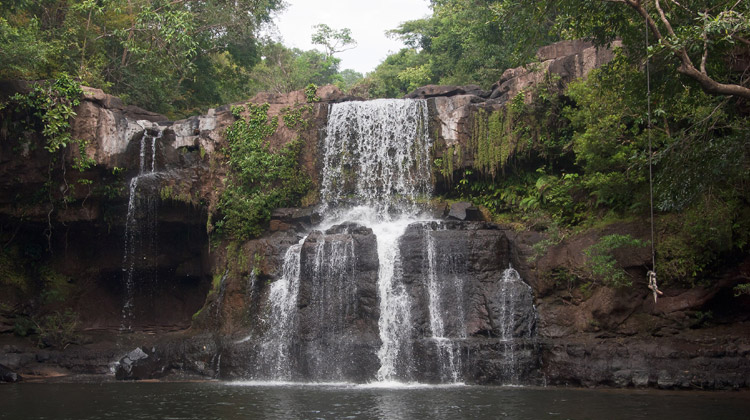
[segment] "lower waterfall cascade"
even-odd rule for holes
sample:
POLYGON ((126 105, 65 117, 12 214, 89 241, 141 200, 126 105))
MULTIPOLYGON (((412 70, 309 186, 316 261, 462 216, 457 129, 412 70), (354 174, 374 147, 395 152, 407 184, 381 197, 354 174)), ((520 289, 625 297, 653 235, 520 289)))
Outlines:
POLYGON ((335 382, 461 383, 476 380, 475 366, 482 363, 482 353, 489 351, 504 353, 496 370, 504 383, 519 383, 533 361, 526 344, 515 344, 516 338, 527 340, 535 336, 535 317, 531 290, 507 261, 493 261, 494 279, 476 269, 472 254, 472 247, 508 254, 506 244, 489 228, 491 246, 476 245, 478 235, 485 233, 482 223, 437 220, 424 204, 432 195, 428 104, 423 100, 378 100, 333 104, 330 108, 326 135, 321 144, 321 222, 285 252, 281 276, 271 283, 262 316, 264 326, 239 342, 251 343, 248 376, 253 380, 335 382), (518 348, 526 352, 524 356, 515 355, 518 348))

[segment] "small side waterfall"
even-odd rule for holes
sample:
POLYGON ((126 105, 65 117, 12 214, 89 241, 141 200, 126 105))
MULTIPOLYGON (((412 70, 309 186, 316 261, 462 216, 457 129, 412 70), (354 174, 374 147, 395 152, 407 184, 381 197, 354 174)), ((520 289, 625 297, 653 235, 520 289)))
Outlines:
POLYGON ((162 135, 162 130, 156 131, 147 130, 140 140, 139 173, 129 182, 129 199, 125 227, 123 264, 124 300, 122 312, 121 330, 128 331, 132 329, 132 325, 136 315, 135 310, 135 304, 136 286, 146 284, 155 285, 157 281, 157 263, 158 249, 157 220, 159 195, 143 187, 143 183, 156 176, 156 154, 158 142, 162 135))
MULTIPOLYGON (((503 375, 506 379, 508 384, 518 384, 521 374, 519 370, 518 339, 531 338, 535 323, 520 323, 518 317, 524 313, 518 310, 519 295, 524 292, 531 297, 531 289, 521 278, 518 272, 510 266, 503 273, 501 281, 500 306, 500 316, 498 328, 500 332, 500 339, 504 349, 505 359, 503 370, 503 375), (517 325, 531 325, 531 328, 517 330, 517 325)), ((528 305, 532 302, 523 302, 528 305)))
POLYGON ((459 382, 463 379, 459 344, 455 341, 466 339, 466 330, 464 308, 464 279, 460 276, 466 274, 466 265, 467 255, 453 250, 444 250, 438 251, 434 232, 444 230, 441 224, 435 222, 430 224, 425 224, 424 239, 425 237, 426 263, 425 272, 427 276, 427 285, 429 296, 429 313, 430 327, 437 352, 439 372, 441 382, 459 382))

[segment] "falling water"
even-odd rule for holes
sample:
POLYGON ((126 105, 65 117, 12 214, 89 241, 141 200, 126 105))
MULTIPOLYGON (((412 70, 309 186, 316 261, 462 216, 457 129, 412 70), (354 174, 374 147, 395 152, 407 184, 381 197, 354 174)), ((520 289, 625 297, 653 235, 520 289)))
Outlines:
POLYGON ((333 105, 330 111, 326 136, 323 147, 324 152, 321 191, 323 210, 348 209, 352 204, 365 206, 373 210, 374 221, 386 221, 398 215, 413 218, 418 211, 414 200, 430 196, 432 191, 429 156, 432 142, 428 133, 428 113, 426 102, 422 100, 404 100, 383 99, 365 102, 350 102, 333 105))
POLYGON ((335 381, 344 379, 344 368, 348 355, 347 328, 351 326, 357 307, 357 285, 354 280, 356 259, 355 244, 348 225, 344 225, 342 230, 336 229, 320 233, 317 237, 307 239, 317 241, 314 245, 314 251, 310 256, 313 260, 309 283, 310 291, 309 314, 322 321, 310 326, 304 335, 311 339, 306 351, 307 368, 309 375, 319 380, 335 381))
MULTIPOLYGON (((329 228, 351 221, 371 229, 377 238, 377 252, 379 260, 378 287, 380 311, 379 328, 382 345, 378 352, 380 367, 376 377, 382 381, 408 379, 411 363, 409 338, 410 298, 401 281, 399 241, 409 224, 418 218, 419 210, 415 199, 431 196, 429 155, 431 140, 428 134, 428 112, 424 100, 377 100, 365 102, 350 102, 331 105, 326 134, 322 147, 321 213, 327 215, 315 232, 317 242, 311 276, 313 285, 312 303, 326 326, 318 334, 329 338, 340 337, 353 309, 348 306, 357 288, 352 282, 352 271, 356 260, 351 235, 347 233, 328 233, 329 228)), ((271 304, 270 327, 262 338, 261 364, 272 358, 277 366, 272 379, 288 379, 297 297, 299 286, 301 245, 294 245, 285 254, 283 277, 273 284, 269 298, 271 304)), ((344 348, 329 342, 327 346, 315 345, 308 349, 304 359, 316 379, 330 380, 339 378, 341 373, 335 365, 344 348)))
POLYGON ((287 380, 291 379, 292 370, 290 365, 292 341, 297 320, 297 298, 299 290, 300 272, 300 258, 302 243, 290 247, 285 254, 282 275, 280 279, 271 284, 269 299, 271 306, 270 315, 268 321, 270 325, 270 330, 261 345, 259 367, 261 376, 278 380, 287 380))
POLYGON ((132 178, 129 184, 129 200, 125 228, 123 265, 125 297, 122 312, 121 330, 131 330, 135 314, 134 302, 136 283, 156 285, 157 275, 157 268, 156 261, 158 244, 157 229, 157 212, 158 196, 152 192, 145 191, 142 187, 142 182, 156 176, 156 157, 157 141, 162 137, 162 132, 152 133, 146 131, 140 141, 139 170, 138 175, 132 178))
POLYGON ((518 383, 520 374, 519 369, 517 338, 531 337, 532 333, 531 329, 516 331, 518 311, 516 307, 520 287, 529 291, 530 297, 530 288, 521 278, 518 272, 510 266, 504 272, 501 280, 500 307, 500 316, 498 329, 500 333, 500 340, 504 348, 505 360, 503 377, 505 377, 509 384, 514 384, 518 383))
POLYGON ((466 256, 453 250, 442 250, 438 252, 435 236, 435 232, 443 230, 443 226, 438 222, 424 224, 424 232, 426 256, 426 271, 429 302, 428 306, 431 332, 436 348, 441 382, 451 382, 455 383, 461 381, 461 363, 459 343, 454 340, 461 340, 466 338, 466 332, 463 296, 463 286, 464 280, 459 276, 465 273, 466 256), (450 327, 451 333, 447 331, 450 327))
POLYGON ((321 204, 322 222, 285 252, 282 275, 270 287, 264 314, 266 322, 241 342, 254 341, 253 379, 335 381, 350 380, 354 365, 365 362, 366 377, 383 383, 424 380, 458 384, 475 365, 469 365, 472 351, 485 352, 505 347, 505 359, 493 365, 513 384, 526 367, 529 352, 520 339, 531 336, 534 323, 530 288, 511 267, 504 271, 501 279, 477 278, 470 267, 471 236, 453 231, 461 222, 437 222, 422 212, 419 204, 432 195, 427 102, 420 100, 379 100, 331 105, 326 135, 319 148, 321 155, 321 204), (377 293, 377 305, 371 298, 362 304, 359 286, 365 295, 377 293), (373 262, 377 255, 377 276, 372 262, 366 269, 359 265, 361 258, 373 262), (483 299, 481 309, 476 306, 477 295, 483 299), (435 355, 435 360, 424 360, 425 355, 435 355))
POLYGON ((414 369, 410 337, 410 296, 403 283, 399 242, 409 224, 420 219, 417 199, 431 196, 429 153, 432 143, 429 136, 427 102, 419 100, 378 100, 366 102, 352 102, 335 105, 331 108, 324 147, 322 195, 325 210, 340 218, 340 211, 347 208, 344 198, 349 198, 353 204, 363 206, 371 211, 357 221, 372 229, 377 238, 377 250, 379 262, 378 291, 380 306, 379 332, 382 343, 377 355, 381 363, 376 377, 380 381, 409 380, 414 369))

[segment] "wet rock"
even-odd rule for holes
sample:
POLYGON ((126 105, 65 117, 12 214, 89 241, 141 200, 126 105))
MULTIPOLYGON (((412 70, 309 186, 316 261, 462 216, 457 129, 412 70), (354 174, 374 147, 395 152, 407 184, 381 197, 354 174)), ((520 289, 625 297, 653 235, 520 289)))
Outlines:
POLYGON ((415 339, 410 350, 414 363, 418 366, 410 379, 431 382, 445 382, 445 367, 438 366, 450 358, 455 366, 460 365, 462 379, 471 383, 493 383, 497 384, 534 383, 538 380, 538 354, 535 350, 536 317, 531 289, 514 270, 508 270, 513 258, 505 230, 492 229, 484 223, 447 221, 443 222, 421 222, 410 225, 400 241, 402 281, 411 298, 410 310, 411 334, 415 339), (435 334, 451 339, 450 350, 433 339, 435 334), (439 324, 433 322, 433 315, 440 313, 439 324), (436 324, 442 332, 432 331, 436 324))
POLYGON ((0 382, 8 382, 13 383, 21 381, 22 377, 4 365, 0 365, 0 382))
POLYGON ((130 352, 118 362, 115 372, 116 379, 121 380, 133 380, 154 379, 162 377, 167 373, 168 366, 157 353, 155 348, 145 349, 138 347, 130 352))
POLYGON ((301 251, 301 267, 299 297, 299 311, 297 372, 304 378, 315 378, 319 380, 343 380, 364 381, 371 380, 378 366, 377 351, 380 345, 378 329, 379 311, 377 286, 378 272, 377 242, 372 230, 355 223, 346 223, 332 227, 324 233, 315 232, 308 236, 301 251))
POLYGON ((321 215, 312 207, 308 207, 304 208, 280 208, 272 210, 271 221, 275 220, 288 225, 305 226, 311 226, 320 222, 321 220, 321 215))
POLYGON ((482 221, 484 218, 482 214, 477 207, 470 203, 466 202, 458 202, 452 204, 449 211, 448 216, 449 219, 453 219, 465 221, 482 221))

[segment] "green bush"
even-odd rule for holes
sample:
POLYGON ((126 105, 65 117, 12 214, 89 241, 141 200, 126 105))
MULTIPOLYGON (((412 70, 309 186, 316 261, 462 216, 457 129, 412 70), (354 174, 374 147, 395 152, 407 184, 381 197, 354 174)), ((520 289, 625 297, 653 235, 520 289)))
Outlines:
POLYGON ((80 339, 76 331, 79 323, 78 314, 70 310, 63 312, 57 311, 42 318, 41 321, 36 323, 37 329, 39 333, 39 346, 50 346, 63 349, 80 339))
POLYGON ((597 243, 585 249, 584 252, 587 258, 585 266, 592 279, 599 281, 606 285, 614 287, 623 287, 630 286, 632 282, 625 271, 618 267, 616 259, 611 254, 613 250, 623 247, 643 247, 648 245, 648 242, 634 238, 629 235, 613 234, 601 237, 597 243))

